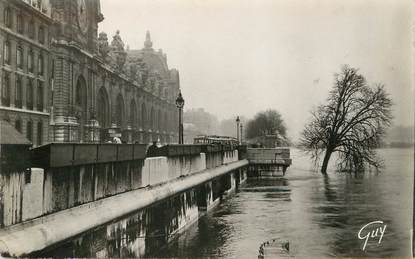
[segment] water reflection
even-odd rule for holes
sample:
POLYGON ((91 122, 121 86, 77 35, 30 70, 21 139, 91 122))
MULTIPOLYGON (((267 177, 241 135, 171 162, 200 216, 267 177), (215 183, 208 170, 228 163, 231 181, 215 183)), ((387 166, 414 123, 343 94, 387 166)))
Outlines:
POLYGON ((238 258, 256 258, 259 245, 263 242, 274 238, 289 240, 291 253, 297 257, 348 256, 409 256, 411 251, 410 240, 412 216, 413 152, 408 149, 390 149, 380 151, 386 159, 386 169, 382 173, 371 172, 364 174, 342 174, 331 172, 327 177, 310 170, 310 161, 299 152, 292 150, 293 164, 285 178, 277 180, 263 180, 251 179, 238 193, 201 219, 156 256, 165 257, 215 257, 238 258), (362 226, 374 220, 383 220, 387 225, 386 231, 380 245, 377 240, 369 241, 365 251, 361 250, 364 241, 358 239, 357 234, 362 226))

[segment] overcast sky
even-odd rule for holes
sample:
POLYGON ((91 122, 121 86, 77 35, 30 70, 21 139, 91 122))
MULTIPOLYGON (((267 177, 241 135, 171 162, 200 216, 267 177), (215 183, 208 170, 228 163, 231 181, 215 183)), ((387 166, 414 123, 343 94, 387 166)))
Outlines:
POLYGON ((98 30, 107 32, 111 41, 116 29, 120 30, 123 41, 133 49, 142 48, 146 30, 150 30, 154 49, 162 48, 167 55, 169 67, 178 69, 180 73, 181 87, 186 103, 185 108, 202 108, 222 119, 238 114, 252 117, 256 112, 271 108, 280 111, 289 129, 289 136, 295 139, 308 119, 310 109, 324 101, 333 82, 333 74, 339 72, 342 64, 347 64, 360 69, 370 83, 384 83, 394 102, 395 124, 413 125, 414 95, 412 84, 411 24, 412 6, 410 0, 373 1, 353 0, 302 1, 290 0, 143 0, 101 0, 101 8, 105 18, 98 30))

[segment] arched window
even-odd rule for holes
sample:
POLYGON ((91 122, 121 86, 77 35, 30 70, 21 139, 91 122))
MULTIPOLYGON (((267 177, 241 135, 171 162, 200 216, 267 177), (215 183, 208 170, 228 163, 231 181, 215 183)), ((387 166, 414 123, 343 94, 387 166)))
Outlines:
POLYGON ((15 129, 21 133, 22 132, 21 125, 21 120, 19 119, 18 118, 15 122, 15 129))
POLYGON ((141 111, 141 119, 142 127, 143 129, 147 128, 148 124, 147 113, 144 101, 142 104, 141 111))
POLYGON ((137 128, 142 127, 142 119, 141 106, 139 105, 137 105, 137 112, 136 110, 137 114, 136 120, 137 122, 137 128))
MULTIPOLYGON (((77 115, 80 120, 79 122, 84 124, 87 120, 87 99, 88 101, 87 94, 87 87, 86 82, 83 76, 79 76, 76 86, 75 91, 75 104, 77 107, 77 115)), ((80 128, 83 129, 83 126, 80 128)))
POLYGON ((27 87, 26 92, 26 108, 30 110, 33 110, 33 92, 34 94, 33 87, 33 81, 32 79, 28 79, 27 87))
POLYGON ((117 97, 116 102, 116 120, 117 126, 123 128, 124 124, 124 102, 122 97, 120 93, 117 97))
POLYGON ((135 100, 132 100, 130 104, 130 119, 129 121, 132 128, 136 128, 137 120, 136 116, 137 118, 136 105, 135 100))
POLYGON ((22 97, 23 93, 22 84, 21 76, 17 75, 16 76, 16 80, 15 97, 15 107, 20 108, 22 108, 22 97))
POLYGON ((78 81, 77 87, 76 88, 76 92, 75 99, 76 105, 81 106, 82 108, 83 103, 83 99, 84 91, 82 83, 78 81))
POLYGON ((97 118, 101 128, 104 128, 109 127, 109 121, 108 117, 109 113, 109 106, 108 97, 106 91, 104 87, 102 87, 99 91, 98 95, 97 104, 98 108, 97 109, 97 118))
POLYGON ((10 76, 8 72, 4 72, 4 76, 3 80, 2 89, 1 94, 2 92, 2 105, 5 106, 10 106, 10 76))
POLYGON ((42 145, 43 139, 43 125, 42 121, 39 121, 37 124, 37 145, 42 145))
POLYGON ((26 130, 26 138, 30 141, 32 142, 33 140, 33 125, 32 121, 28 120, 30 121, 27 121, 26 130))
POLYGON ((4 22, 6 27, 11 28, 12 26, 12 22, 11 9, 8 7, 7 6, 4 10, 4 22))
POLYGON ((10 65, 10 61, 11 51, 10 43, 9 41, 5 41, 3 49, 4 63, 10 65))

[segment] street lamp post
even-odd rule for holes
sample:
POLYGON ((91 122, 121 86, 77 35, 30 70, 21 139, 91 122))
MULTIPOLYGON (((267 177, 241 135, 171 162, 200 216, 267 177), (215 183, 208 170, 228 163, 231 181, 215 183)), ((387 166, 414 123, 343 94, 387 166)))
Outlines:
POLYGON ((183 128, 182 117, 182 113, 185 101, 184 100, 182 96, 181 92, 180 90, 177 98, 176 101, 176 106, 179 110, 179 144, 183 144, 184 143, 183 138, 183 128))
POLYGON ((240 120, 239 116, 237 116, 236 121, 236 126, 237 140, 239 143, 239 128, 240 120))
POLYGON ((240 142, 242 145, 243 141, 243 126, 241 122, 240 127, 240 142))

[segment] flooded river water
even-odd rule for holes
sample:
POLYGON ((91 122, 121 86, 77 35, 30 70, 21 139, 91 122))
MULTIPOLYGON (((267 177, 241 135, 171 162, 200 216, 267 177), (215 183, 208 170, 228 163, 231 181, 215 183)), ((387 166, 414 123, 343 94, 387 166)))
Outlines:
MULTIPOLYGON (((414 158, 412 149, 383 149, 378 151, 385 160, 385 168, 380 173, 370 172, 358 176, 330 171, 327 178, 314 170, 308 157, 296 150, 292 150, 293 165, 289 168, 285 177, 278 180, 261 180, 249 179, 246 185, 239 191, 190 227, 166 248, 150 256, 163 257, 206 257, 239 258, 257 258, 259 245, 264 241, 276 238, 280 240, 290 242, 290 253, 296 257, 366 256, 409 256, 411 251, 412 206, 413 188, 413 162, 414 158), (369 239, 363 252, 364 239, 358 239, 358 232, 364 225, 374 221, 383 221, 386 226, 384 236, 379 244, 379 237, 369 239)), ((361 237, 365 237, 362 231, 361 237)))

